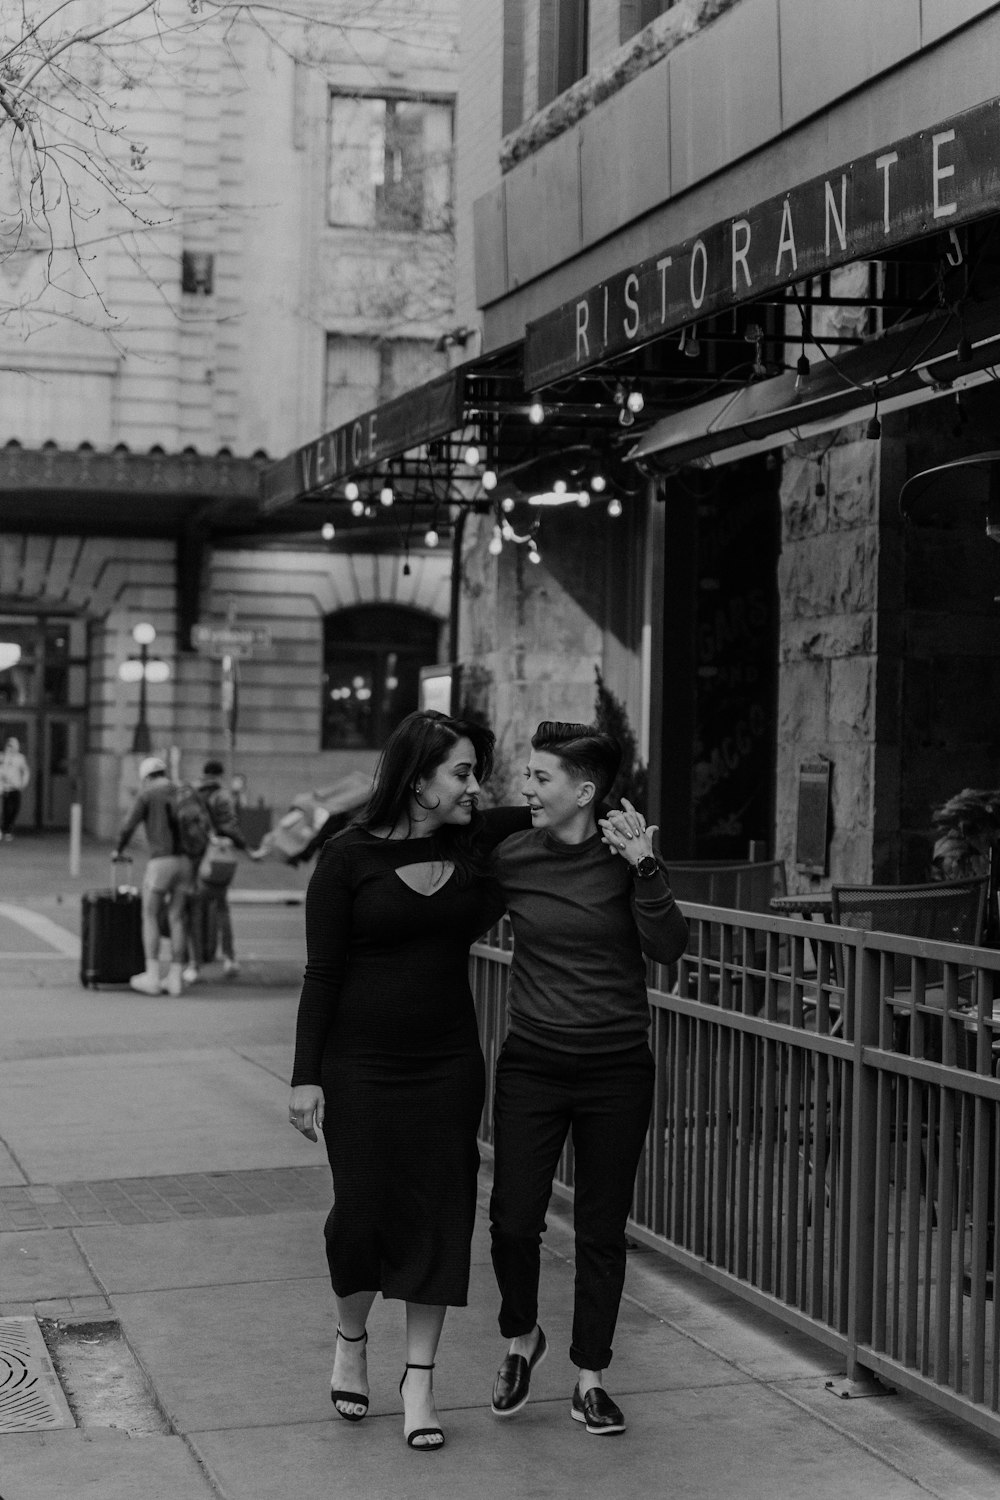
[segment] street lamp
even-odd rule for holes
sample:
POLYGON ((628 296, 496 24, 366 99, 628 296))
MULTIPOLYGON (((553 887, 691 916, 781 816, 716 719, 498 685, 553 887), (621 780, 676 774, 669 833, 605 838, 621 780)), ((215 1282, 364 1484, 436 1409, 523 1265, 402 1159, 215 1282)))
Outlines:
POLYGON ((119 667, 119 677, 126 682, 139 682, 139 713, 133 736, 132 751, 138 754, 148 754, 151 747, 150 733, 147 721, 146 683, 162 683, 169 679, 170 671, 168 663, 162 659, 149 657, 149 648, 156 639, 156 630, 150 622, 139 622, 132 628, 132 637, 139 649, 139 656, 127 658, 119 667))

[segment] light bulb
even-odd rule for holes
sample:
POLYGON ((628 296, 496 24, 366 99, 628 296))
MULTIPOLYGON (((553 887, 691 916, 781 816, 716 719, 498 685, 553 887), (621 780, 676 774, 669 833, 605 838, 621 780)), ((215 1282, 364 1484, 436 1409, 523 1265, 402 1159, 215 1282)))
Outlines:
POLYGON ((536 547, 532 543, 532 545, 528 553, 528 561, 536 565, 541 562, 541 556, 536 547))
POLYGON ((552 489, 555 494, 561 495, 565 494, 567 490, 567 486, 565 481, 561 479, 557 479, 553 483, 552 489))
POLYGON ((631 427, 635 421, 635 416, 630 409, 626 406, 621 409, 618 417, 619 425, 625 428, 631 427))
POLYGON ((472 444, 466 448, 464 456, 465 462, 469 467, 477 467, 480 461, 480 453, 479 449, 476 445, 472 444))
POLYGON ((540 425, 544 420, 545 413, 542 404, 537 401, 533 401, 529 408, 528 415, 529 421, 535 425, 540 425))
POLYGON ((326 521, 321 528, 321 535, 323 540, 328 542, 333 540, 335 536, 335 527, 332 522, 326 521))
POLYGON ((131 633, 134 641, 140 646, 151 646, 156 638, 156 631, 153 625, 147 622, 139 622, 133 628, 131 633))
POLYGON ((616 406, 624 406, 626 402, 626 392, 623 384, 619 381, 616 385, 613 394, 613 401, 616 406))
POLYGON ((495 471, 487 469, 483 474, 481 482, 484 490, 491 491, 496 488, 498 481, 498 477, 495 471))
POLYGON ((424 541, 426 546, 430 548, 436 547, 439 542, 439 535, 436 529, 432 527, 425 534, 424 541))
POLYGON ((488 550, 491 555, 496 556, 502 552, 503 544, 500 526, 495 524, 491 539, 488 545, 488 550))
POLYGON ((347 482, 344 491, 345 497, 348 501, 353 502, 357 501, 359 494, 359 489, 357 483, 352 480, 347 482))
POLYGON ((514 510, 515 506, 515 502, 513 498, 507 495, 501 502, 501 508, 503 512, 508 514, 514 510))
POLYGON ((628 393, 627 402, 627 408, 634 414, 640 413, 644 407, 644 397, 641 391, 634 389, 628 393))
POLYGON ((510 541, 514 539, 515 535, 513 528, 508 520, 504 520, 501 525, 500 530, 502 539, 506 541, 510 541))
POLYGON ((606 478, 600 473, 596 473, 592 476, 590 488, 595 492, 600 493, 604 491, 606 487, 606 478))
POLYGON ((352 513, 355 517, 359 517, 363 515, 365 511, 365 506, 363 501, 356 497, 352 502, 350 508, 352 513))
POLYGON ((387 485, 380 490, 380 503, 385 507, 390 507, 394 502, 394 494, 391 486, 387 485))
POLYGON ((581 489, 577 494, 577 503, 580 508, 585 508, 589 506, 591 502, 591 498, 590 494, 587 490, 581 489))
POLYGON ((622 516, 623 510, 621 501, 616 496, 608 502, 607 512, 610 517, 616 518, 622 516))

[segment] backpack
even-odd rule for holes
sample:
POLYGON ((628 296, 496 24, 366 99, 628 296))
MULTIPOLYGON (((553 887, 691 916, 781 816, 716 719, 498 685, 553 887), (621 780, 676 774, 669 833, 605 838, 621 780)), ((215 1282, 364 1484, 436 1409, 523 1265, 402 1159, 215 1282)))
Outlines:
POLYGON ((213 829, 213 823, 210 812, 204 800, 194 786, 189 783, 180 783, 175 790, 172 807, 175 841, 179 853, 187 856, 195 861, 200 861, 208 845, 213 829))

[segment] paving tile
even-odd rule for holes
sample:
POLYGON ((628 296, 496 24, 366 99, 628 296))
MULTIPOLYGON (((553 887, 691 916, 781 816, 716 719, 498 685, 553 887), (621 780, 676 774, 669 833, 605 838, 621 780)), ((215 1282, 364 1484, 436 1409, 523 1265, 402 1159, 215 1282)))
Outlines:
POLYGON ((542 1500, 555 1495, 622 1497, 678 1496, 686 1500, 803 1500, 842 1500, 852 1494, 884 1500, 919 1500, 922 1487, 760 1386, 750 1386, 735 1400, 726 1388, 636 1394, 627 1400, 628 1432, 619 1440, 596 1442, 570 1418, 568 1400, 532 1400, 519 1417, 500 1423, 483 1404, 441 1412, 448 1442, 434 1457, 412 1454, 404 1445, 399 1416, 379 1415, 353 1425, 330 1417, 308 1425, 279 1425, 264 1431, 200 1431, 190 1440, 223 1492, 247 1500, 274 1500, 294 1471, 298 1492, 382 1500, 466 1500, 472 1493, 542 1500))
POLYGON ((182 1438, 153 1435, 127 1435, 121 1431, 93 1430, 3 1436, 3 1493, 7 1500, 76 1500, 91 1494, 98 1500, 195 1500, 218 1500, 217 1494, 182 1438))

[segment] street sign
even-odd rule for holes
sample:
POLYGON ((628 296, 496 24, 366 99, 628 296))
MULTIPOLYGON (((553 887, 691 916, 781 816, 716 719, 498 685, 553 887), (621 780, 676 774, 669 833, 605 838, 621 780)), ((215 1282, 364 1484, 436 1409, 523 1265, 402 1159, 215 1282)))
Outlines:
POLYGON ((194 649, 200 654, 220 659, 226 656, 246 658, 252 656, 255 650, 268 650, 272 643, 269 629, 263 628, 195 624, 191 630, 191 642, 194 649))

